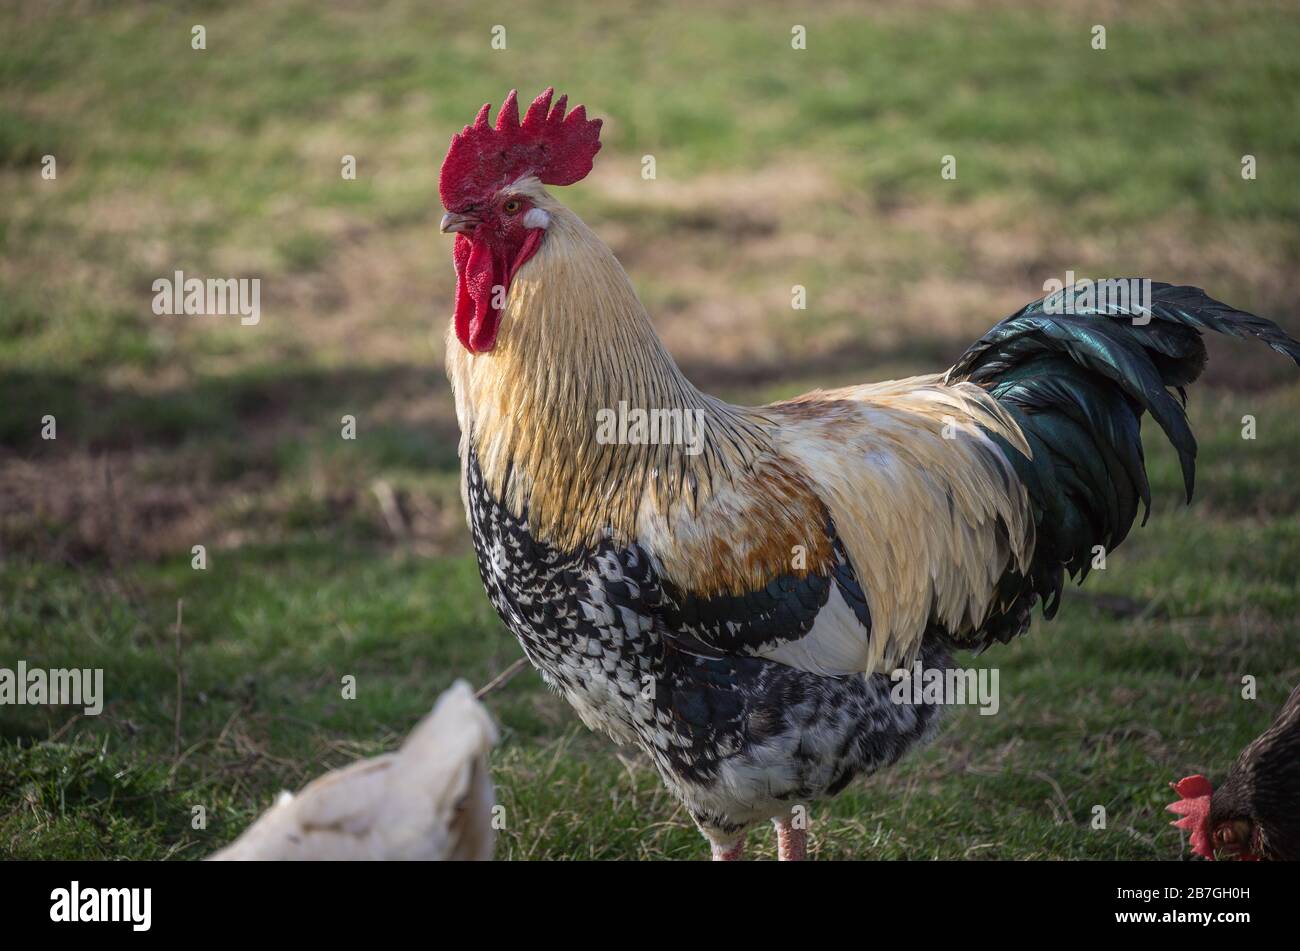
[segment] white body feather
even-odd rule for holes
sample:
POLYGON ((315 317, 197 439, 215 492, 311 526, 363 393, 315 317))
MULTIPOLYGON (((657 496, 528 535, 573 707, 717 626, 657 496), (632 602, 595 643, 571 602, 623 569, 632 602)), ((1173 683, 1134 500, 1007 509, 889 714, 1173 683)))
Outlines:
POLYGON ((361 761, 319 777, 294 797, 286 793, 233 843, 210 857, 214 860, 490 860, 494 843, 491 816, 494 800, 486 756, 498 737, 492 719, 464 681, 457 681, 438 701, 397 752, 361 761))

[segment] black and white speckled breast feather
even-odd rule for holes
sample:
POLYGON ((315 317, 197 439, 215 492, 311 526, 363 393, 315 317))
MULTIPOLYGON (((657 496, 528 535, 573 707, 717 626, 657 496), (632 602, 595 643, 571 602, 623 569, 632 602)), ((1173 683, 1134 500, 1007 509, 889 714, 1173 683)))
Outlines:
MULTIPOLYGON (((466 497, 481 577, 493 606, 549 684, 563 694, 588 726, 646 750, 666 782, 702 826, 729 832, 789 810, 791 805, 835 794, 856 775, 891 763, 932 731, 938 721, 936 706, 892 703, 888 675, 822 676, 752 655, 757 647, 806 634, 834 585, 867 626, 866 602, 846 559, 829 578, 777 579, 764 590, 740 597, 696 598, 676 590, 657 573, 652 557, 637 544, 616 548, 610 542, 565 553, 532 538, 525 519, 512 515, 488 493, 472 450, 465 462, 466 497)), ((928 667, 947 662, 937 646, 922 656, 928 667)))

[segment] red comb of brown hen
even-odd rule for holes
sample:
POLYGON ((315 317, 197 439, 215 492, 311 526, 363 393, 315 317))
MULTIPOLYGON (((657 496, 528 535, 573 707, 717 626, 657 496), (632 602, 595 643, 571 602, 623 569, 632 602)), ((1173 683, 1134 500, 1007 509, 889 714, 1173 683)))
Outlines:
POLYGON ((1201 775, 1192 775, 1170 785, 1182 798, 1166 806, 1167 810, 1183 817, 1170 824, 1189 832, 1193 853, 1214 860, 1214 854, 1209 823, 1211 800, 1213 789, 1209 781, 1201 775))
POLYGON ((588 120, 583 105, 565 115, 567 96, 562 96, 551 106, 554 90, 550 87, 535 99, 520 122, 516 91, 512 90, 503 104, 494 127, 489 124, 490 102, 483 105, 474 121, 453 138, 440 172, 440 197, 447 211, 457 211, 486 199, 499 188, 527 173, 535 174, 544 184, 563 186, 577 182, 590 172, 595 154, 599 151, 601 120, 588 120))

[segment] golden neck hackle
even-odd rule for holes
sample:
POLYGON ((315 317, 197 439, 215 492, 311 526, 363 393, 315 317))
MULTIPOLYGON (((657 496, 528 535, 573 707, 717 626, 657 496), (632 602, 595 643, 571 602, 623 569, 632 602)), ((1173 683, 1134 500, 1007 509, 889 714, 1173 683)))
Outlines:
POLYGON ((539 189, 530 198, 551 217, 539 250, 512 281, 495 348, 487 353, 471 354, 449 333, 446 365, 455 390, 465 452, 472 445, 489 491, 517 516, 526 512, 534 535, 564 550, 596 541, 607 530, 619 542, 636 538, 638 517, 646 503, 664 512, 674 505, 696 506, 720 488, 720 481, 751 468, 756 458, 771 448, 756 416, 700 392, 685 378, 661 343, 624 270, 608 247, 582 221, 539 189), (681 442, 638 445, 598 440, 598 414, 620 406, 696 414, 702 438, 694 455, 681 442))

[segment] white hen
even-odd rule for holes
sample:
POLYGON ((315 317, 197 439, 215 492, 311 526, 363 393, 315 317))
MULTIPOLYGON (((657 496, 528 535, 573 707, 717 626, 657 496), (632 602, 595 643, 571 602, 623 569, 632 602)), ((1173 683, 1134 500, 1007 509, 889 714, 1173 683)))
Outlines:
POLYGON ((495 725, 466 682, 458 681, 439 698, 430 714, 417 725, 398 751, 339 768, 308 784, 297 796, 286 793, 233 843, 211 856, 210 860, 486 860, 492 857, 495 836, 491 824, 494 796, 486 756, 497 737, 495 725))

